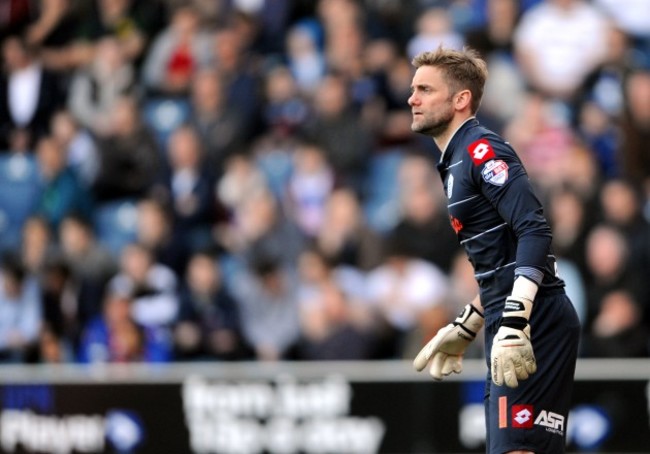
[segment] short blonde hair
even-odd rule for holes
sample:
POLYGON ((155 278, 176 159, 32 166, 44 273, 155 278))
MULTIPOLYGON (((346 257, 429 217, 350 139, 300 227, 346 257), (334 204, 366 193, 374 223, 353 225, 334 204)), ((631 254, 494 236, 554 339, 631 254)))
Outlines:
POLYGON ((488 74, 487 66, 484 60, 480 56, 478 52, 466 46, 462 51, 440 47, 436 50, 422 52, 413 58, 412 63, 415 68, 419 68, 423 66, 433 66, 441 69, 452 94, 464 89, 468 89, 472 95, 471 110, 474 114, 479 108, 488 74))

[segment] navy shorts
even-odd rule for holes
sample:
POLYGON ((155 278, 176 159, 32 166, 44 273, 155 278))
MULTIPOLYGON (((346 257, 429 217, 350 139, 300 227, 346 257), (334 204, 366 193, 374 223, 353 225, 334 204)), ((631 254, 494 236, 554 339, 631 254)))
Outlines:
MULTIPOLYGON (((579 342, 580 324, 574 307, 562 290, 550 294, 540 295, 536 298, 529 322, 531 327, 531 340, 537 363, 537 372, 525 380, 520 381, 517 388, 494 385, 488 372, 485 401, 487 428, 487 453, 500 454, 515 450, 527 450, 539 454, 560 454, 565 452, 566 432, 579 342)), ((500 316, 486 321, 486 341, 487 363, 489 368, 492 342, 498 328, 500 316)))

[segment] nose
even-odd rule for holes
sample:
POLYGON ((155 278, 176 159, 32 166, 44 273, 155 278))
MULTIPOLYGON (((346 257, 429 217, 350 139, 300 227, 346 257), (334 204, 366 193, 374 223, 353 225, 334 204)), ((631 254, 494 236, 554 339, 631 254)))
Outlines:
POLYGON ((416 93, 412 93, 409 97, 407 101, 408 105, 411 106, 412 106, 418 103, 419 102, 417 98, 416 93))

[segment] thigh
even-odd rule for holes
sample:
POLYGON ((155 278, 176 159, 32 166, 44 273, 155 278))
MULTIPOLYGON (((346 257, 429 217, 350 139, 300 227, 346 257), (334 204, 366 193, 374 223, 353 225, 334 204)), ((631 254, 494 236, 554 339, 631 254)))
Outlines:
MULTIPOLYGON (((528 450, 538 453, 564 453, 565 447, 567 421, 571 398, 578 347, 580 327, 576 313, 569 299, 564 295, 557 295, 549 297, 541 298, 536 301, 530 321, 533 348, 537 362, 537 372, 519 383, 517 389, 493 385, 489 372, 486 387, 486 411, 488 442, 488 453, 499 454, 513 450, 528 450)), ((493 337, 498 327, 498 321, 486 325, 486 347, 488 368, 490 363, 490 350, 493 337)))

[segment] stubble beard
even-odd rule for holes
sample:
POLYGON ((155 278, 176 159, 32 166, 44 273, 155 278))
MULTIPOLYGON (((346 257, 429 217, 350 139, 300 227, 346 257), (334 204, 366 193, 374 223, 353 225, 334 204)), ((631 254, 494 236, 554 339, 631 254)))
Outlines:
POLYGON ((423 123, 417 124, 413 123, 411 127, 412 131, 418 133, 429 136, 435 139, 439 137, 446 132, 454 117, 454 113, 451 109, 444 112, 444 114, 437 118, 427 118, 423 123))

